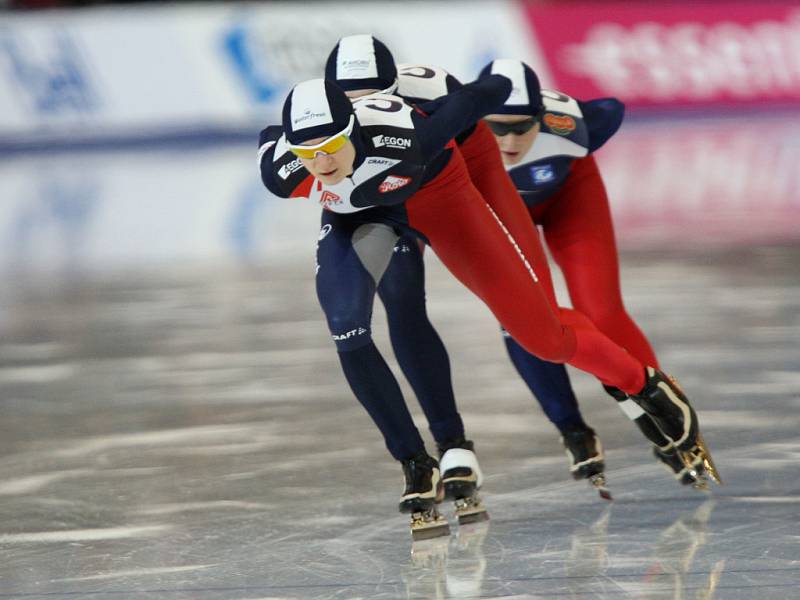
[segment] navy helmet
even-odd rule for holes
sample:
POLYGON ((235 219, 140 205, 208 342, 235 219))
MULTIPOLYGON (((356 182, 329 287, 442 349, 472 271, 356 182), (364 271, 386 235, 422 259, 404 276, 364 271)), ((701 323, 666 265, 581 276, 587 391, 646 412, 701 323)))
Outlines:
POLYGON ((336 83, 345 91, 368 89, 375 89, 389 93, 393 92, 397 84, 397 69, 393 56, 386 46, 379 40, 368 34, 361 34, 341 38, 328 57, 325 69, 325 78, 336 83))
POLYGON ((508 98, 502 106, 494 111, 497 114, 529 115, 538 120, 541 116, 544 109, 541 96, 541 87, 536 73, 526 64, 520 60, 510 59, 496 59, 487 65, 481 70, 479 78, 483 78, 491 74, 500 74, 510 79, 512 83, 512 91, 508 98))
POLYGON ((333 82, 321 79, 312 79, 296 85, 289 94, 284 104, 282 114, 282 123, 288 144, 297 145, 312 139, 332 136, 344 131, 349 127, 354 116, 352 104, 343 91, 333 82))

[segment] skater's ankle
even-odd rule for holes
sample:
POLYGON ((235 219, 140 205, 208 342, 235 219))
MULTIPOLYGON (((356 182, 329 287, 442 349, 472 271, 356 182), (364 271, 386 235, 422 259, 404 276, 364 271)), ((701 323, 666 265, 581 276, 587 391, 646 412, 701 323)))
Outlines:
POLYGON ((424 463, 430 461, 439 462, 430 455, 423 446, 423 449, 418 451, 412 455, 407 455, 403 457, 398 457, 397 460, 402 464, 411 463, 409 462, 424 463))
POLYGON ((440 442, 437 442, 437 448, 440 459, 449 449, 459 448, 474 451, 474 443, 470 440, 465 439, 463 435, 440 442))
POLYGON ((585 431, 591 429, 584 421, 581 415, 575 415, 554 423, 554 424, 562 435, 577 431, 585 431))

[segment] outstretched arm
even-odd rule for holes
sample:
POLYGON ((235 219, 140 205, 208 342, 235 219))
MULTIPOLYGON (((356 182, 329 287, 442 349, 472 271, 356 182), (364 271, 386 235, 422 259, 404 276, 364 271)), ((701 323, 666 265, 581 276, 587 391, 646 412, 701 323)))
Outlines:
POLYGON ((589 153, 593 152, 600 148, 610 138, 614 135, 621 125, 624 115, 624 104, 619 100, 612 97, 578 102, 589 132, 589 153))
POLYGON ((414 115, 415 124, 421 140, 422 150, 425 160, 429 160, 441 152, 447 143, 458 134, 475 123, 481 118, 497 109, 508 97, 512 88, 510 80, 502 75, 492 75, 466 85, 455 91, 430 102, 419 105, 419 110, 423 113, 414 115))

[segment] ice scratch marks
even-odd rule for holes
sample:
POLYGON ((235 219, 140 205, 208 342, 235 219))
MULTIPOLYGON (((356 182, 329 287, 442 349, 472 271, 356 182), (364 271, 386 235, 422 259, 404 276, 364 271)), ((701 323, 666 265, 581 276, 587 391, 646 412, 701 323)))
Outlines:
POLYGON ((175 567, 168 567, 148 568, 125 570, 103 573, 82 577, 66 578, 54 580, 54 581, 67 582, 114 579, 124 577, 135 577, 168 574, 202 570, 217 566, 216 564, 209 564, 207 565, 190 565, 175 567))
POLYGON ((733 496, 727 498, 736 502, 756 503, 765 504, 797 504, 800 500, 800 496, 733 496))
POLYGON ((713 429, 754 430, 766 428, 778 431, 785 429, 796 431, 796 425, 800 417, 794 418, 782 413, 772 413, 765 411, 728 409, 730 410, 702 410, 701 417, 703 423, 709 431, 713 429))
POLYGON ((77 365, 72 363, 65 363, 41 366, 10 367, 0 368, 0 383, 46 383, 66 379, 74 375, 78 369, 77 365))
POLYGON ((38 532, 7 534, 0 535, 0 544, 69 542, 90 541, 111 540, 146 537, 162 534, 171 529, 171 525, 162 525, 135 526, 127 526, 103 528, 38 532))
POLYGON ((61 471, 34 475, 10 479, 0 482, 0 496, 7 495, 18 495, 27 494, 39 491, 53 483, 67 479, 89 475, 93 474, 96 471, 88 469, 73 469, 61 471))
POLYGON ((713 385, 712 389, 715 393, 734 396, 747 394, 760 396, 765 395, 784 395, 788 397, 798 397, 798 391, 800 387, 800 373, 795 371, 780 371, 770 370, 758 373, 757 379, 744 382, 721 383, 713 385))
POLYGON ((9 361, 34 360, 42 360, 51 359, 64 349, 64 344, 55 342, 41 342, 39 343, 23 343, 13 344, 9 343, 3 345, 3 353, 4 359, 9 361))
POLYGON ((238 501, 211 501, 207 502, 177 503, 158 504, 149 506, 136 511, 138 514, 149 515, 166 515, 194 511, 201 511, 219 509, 267 510, 271 508, 271 505, 262 503, 238 501))
POLYGON ((195 443, 209 442, 218 443, 226 443, 252 434, 254 430, 253 426, 243 425, 208 425, 210 426, 193 427, 107 436, 92 438, 56 452, 56 456, 73 457, 83 456, 114 449, 136 446, 180 445, 188 442, 195 443))

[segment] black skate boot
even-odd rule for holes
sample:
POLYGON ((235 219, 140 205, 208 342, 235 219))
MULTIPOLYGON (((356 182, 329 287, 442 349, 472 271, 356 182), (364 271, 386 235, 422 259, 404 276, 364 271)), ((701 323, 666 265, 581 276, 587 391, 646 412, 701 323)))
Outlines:
POLYGON ((681 460, 689 470, 695 470, 701 476, 707 473, 716 483, 721 484, 721 479, 700 433, 697 415, 675 380, 652 367, 646 367, 646 384, 639 394, 631 395, 630 398, 646 412, 664 435, 673 444, 681 460), (702 472, 696 470, 694 465, 702 464, 702 472))
POLYGON ((669 439, 678 450, 688 451, 696 444, 698 431, 697 415, 684 394, 675 381, 663 373, 651 367, 647 367, 645 385, 641 392, 629 397, 637 404, 650 416, 664 436, 669 439))
POLYGON ((483 477, 474 449, 474 443, 461 437, 438 445, 445 497, 454 501, 455 505, 455 513, 460 525, 489 519, 488 513, 478 497, 478 491, 482 485, 483 477))
POLYGON ((405 479, 405 489, 399 504, 400 513, 411 513, 411 531, 413 540, 422 540, 449 534, 449 527, 446 520, 439 515, 435 504, 442 502, 444 495, 443 485, 441 481, 438 462, 424 451, 414 457, 401 462, 405 479))
POLYGON ((627 393, 615 387, 604 385, 604 390, 617 401, 617 404, 620 409, 629 419, 635 423, 642 433, 655 447, 662 448, 667 448, 672 447, 672 442, 663 435, 654 421, 638 404, 633 401, 627 393))
POLYGON ((565 448, 570 464, 570 472, 575 480, 587 479, 592 487, 596 489, 602 498, 608 500, 612 499, 610 492, 606 486, 603 448, 593 429, 587 426, 571 428, 563 432, 562 442, 565 448))
POLYGON ((652 450, 655 457, 684 485, 693 485, 696 489, 707 490, 707 485, 702 475, 704 469, 702 461, 695 458, 692 465, 686 466, 670 440, 665 437, 651 417, 623 391, 613 387, 603 385, 605 391, 617 401, 620 408, 637 426, 645 437, 652 443, 652 450))

